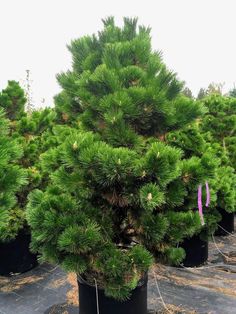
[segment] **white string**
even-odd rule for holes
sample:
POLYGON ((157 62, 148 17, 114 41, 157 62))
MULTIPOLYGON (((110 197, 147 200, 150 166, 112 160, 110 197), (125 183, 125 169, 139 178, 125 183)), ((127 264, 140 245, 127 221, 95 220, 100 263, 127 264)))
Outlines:
POLYGON ((222 264, 217 264, 205 266, 195 267, 185 267, 182 263, 181 265, 180 263, 181 267, 175 267, 180 270, 183 268, 190 272, 196 270, 202 270, 210 268, 224 267, 225 268, 227 266, 231 267, 229 268, 233 267, 236 267, 236 265, 233 265, 229 264, 231 265, 226 264, 228 265, 222 264))
MULTIPOLYGON (((224 267, 227 265, 218 264, 207 266, 203 266, 191 268, 186 267, 182 264, 181 263, 181 267, 191 272, 193 270, 198 270, 217 267, 224 267)), ((171 310, 170 312, 162 296, 157 280, 155 272, 153 270, 153 274, 155 281, 156 287, 160 298, 162 302, 163 306, 167 311, 167 312, 171 314, 171 310)), ((96 292, 96 298, 97 314, 99 314, 99 305, 98 292, 98 288, 96 279, 94 277, 96 292)), ((212 235, 213 243, 220 254, 227 259, 230 258, 222 252, 217 245, 213 233, 212 235)), ((236 236, 230 233, 222 227, 219 224, 218 226, 230 235, 236 237, 236 236)), ((236 267, 236 265, 230 265, 230 267, 236 267)), ((180 269, 182 268, 177 268, 180 269)))
POLYGON ((228 260, 229 257, 222 252, 217 245, 213 234, 212 232, 212 238, 215 246, 219 253, 228 260))
POLYGON ((96 279, 94 277, 96 292, 96 300, 97 314, 99 314, 99 305, 98 292, 98 288, 96 279))
MULTIPOLYGON (((236 267, 236 265, 226 265, 218 264, 206 266, 203 266, 191 268, 186 267, 182 264, 180 264, 181 266, 181 268, 176 267, 179 269, 183 268, 189 271, 190 273, 193 270, 200 270, 204 269, 202 270, 209 268, 224 267, 228 266, 232 267, 236 267)), ((228 260, 229 258, 229 256, 228 256, 221 251, 218 246, 216 242, 213 233, 212 236, 213 242, 216 248, 220 254, 228 260)), ((222 227, 218 225, 220 227, 225 231, 230 234, 230 235, 235 237, 235 236, 228 232, 222 227)))
POLYGON ((171 314, 171 310, 170 312, 166 304, 167 303, 165 303, 159 288, 155 272, 153 270, 153 274, 155 281, 155 282, 157 289, 159 295, 162 302, 163 306, 167 311, 167 312, 171 314))
POLYGON ((226 232, 229 236, 230 237, 231 236, 236 238, 236 235, 233 234, 229 232, 221 226, 218 224, 217 223, 218 227, 219 227, 226 232))

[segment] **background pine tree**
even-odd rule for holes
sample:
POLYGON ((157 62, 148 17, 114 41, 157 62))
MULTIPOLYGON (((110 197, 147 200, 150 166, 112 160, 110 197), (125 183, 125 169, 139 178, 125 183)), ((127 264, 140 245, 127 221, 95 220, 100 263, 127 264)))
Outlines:
POLYGON ((235 166, 236 168, 235 157, 236 150, 234 144, 236 140, 236 102, 235 98, 228 97, 217 94, 212 94, 202 100, 208 111, 201 121, 201 128, 203 133, 211 148, 220 159, 220 167, 219 167, 216 175, 218 195, 217 202, 217 207, 222 208, 229 212, 234 212, 236 209, 236 181, 235 166))
POLYGON ((44 173, 41 167, 40 159, 40 155, 50 148, 50 147, 55 145, 56 141, 53 135, 52 131, 55 121, 56 115, 54 110, 50 108, 42 109, 34 111, 30 114, 24 115, 13 123, 14 127, 12 130, 12 135, 19 143, 23 149, 23 154, 19 162, 21 166, 25 168, 28 174, 28 183, 21 192, 17 194, 18 198, 18 205, 23 209, 25 209, 27 199, 29 192, 36 188, 41 187, 43 188, 43 186, 47 180, 48 174, 44 173))
POLYGON ((25 220, 24 214, 16 205, 17 201, 16 194, 25 183, 26 185, 26 172, 17 164, 23 153, 21 147, 17 143, 17 141, 13 140, 9 135, 9 122, 4 116, 3 110, 0 109, 0 177, 0 191, 1 189, 0 198, 0 241, 7 241, 13 239, 18 233, 19 229, 23 227, 25 220))
MULTIPOLYGON (((51 131, 56 117, 55 111, 52 109, 46 109, 34 111, 30 114, 25 113, 25 109, 26 99, 24 91, 16 81, 9 81, 7 86, 0 94, 0 108, 4 108, 9 119, 9 136, 14 144, 18 144, 19 155, 15 163, 24 169, 28 182, 19 191, 15 193, 16 199, 14 207, 12 210, 11 224, 16 226, 14 230, 14 237, 20 229, 24 228, 28 229, 25 218, 25 210, 27 199, 29 192, 38 187, 43 185, 47 179, 47 175, 44 174, 40 166, 39 159, 40 154, 54 144, 51 131)), ((5 235, 8 236, 8 231, 5 235)))
POLYGON ((21 118, 24 113, 24 107, 26 103, 26 98, 24 92, 24 91, 20 86, 18 82, 14 81, 8 81, 8 83, 7 87, 0 92, 0 107, 2 107, 5 111, 8 118, 12 121, 16 120, 20 118, 21 118))
POLYGON ((236 139, 236 98, 232 97, 228 97, 214 94, 203 100, 204 105, 208 108, 208 112, 205 116, 202 122, 202 131, 208 133, 210 142, 213 143, 218 143, 222 147, 229 158, 229 164, 236 170, 236 145, 235 147, 236 139))
POLYGON ((206 140, 199 126, 200 119, 196 122, 191 124, 181 130, 169 133, 167 137, 167 143, 174 146, 182 149, 184 153, 184 158, 182 164, 182 175, 186 192, 183 204, 180 207, 176 207, 175 210, 193 210, 194 212, 198 212, 197 193, 199 185, 202 185, 202 202, 205 206, 206 200, 206 191, 205 184, 208 183, 210 194, 210 206, 208 207, 204 206, 203 210, 204 214, 204 220, 205 224, 203 228, 199 228, 199 232, 203 238, 212 234, 217 229, 217 223, 220 219, 218 212, 215 208, 217 204, 217 194, 220 188, 219 185, 219 181, 217 175, 221 165, 221 155, 216 154, 217 149, 212 147, 206 140))

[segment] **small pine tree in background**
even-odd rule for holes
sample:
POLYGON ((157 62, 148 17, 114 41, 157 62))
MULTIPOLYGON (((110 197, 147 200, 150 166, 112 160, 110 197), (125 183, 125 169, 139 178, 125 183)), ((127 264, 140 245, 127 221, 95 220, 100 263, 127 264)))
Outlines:
POLYGON ((12 136, 16 138, 23 147, 23 155, 20 160, 20 164, 27 170, 28 176, 28 185, 23 188, 25 189, 18 194, 18 202, 21 208, 25 209, 26 204, 28 195, 34 188, 42 187, 47 180, 48 175, 47 175, 42 171, 40 163, 40 155, 50 148, 56 144, 56 142, 53 135, 52 130, 56 116, 55 110, 48 108, 45 109, 40 109, 37 111, 32 111, 31 114, 23 115, 22 118, 15 122, 14 133, 13 131, 12 136))
POLYGON ((235 146, 236 138, 236 99, 233 97, 229 97, 213 94, 203 100, 204 105, 208 108, 208 112, 205 116, 202 122, 202 130, 210 135, 210 143, 219 143, 229 157, 229 164, 236 170, 236 150, 235 146))
POLYGON ((186 87, 185 87, 182 92, 185 96, 190 98, 193 99, 194 99, 193 93, 192 92, 190 88, 186 87))
POLYGON ((28 229, 25 218, 25 210, 27 199, 29 192, 38 187, 41 186, 46 179, 42 174, 39 162, 39 155, 50 147, 52 144, 53 137, 51 135, 51 130, 53 126, 56 115, 53 109, 46 109, 34 111, 29 114, 25 112, 26 99, 24 91, 16 81, 9 81, 7 86, 0 94, 0 107, 5 109, 7 117, 9 118, 9 134, 14 142, 18 143, 20 153, 16 163, 25 170, 25 174, 27 174, 28 181, 16 194, 15 209, 11 211, 15 213, 12 217, 12 224, 15 218, 14 224, 18 226, 15 230, 14 236, 16 236, 18 231, 23 228, 28 229))
POLYGON ((25 218, 24 214, 17 206, 17 201, 16 194, 22 187, 26 182, 26 171, 21 167, 17 164, 19 159, 21 158, 23 152, 17 141, 12 139, 9 134, 9 121, 4 117, 4 113, 2 109, 0 109, 0 180, 0 191, 1 189, 0 197, 0 241, 9 241, 15 238, 19 231, 23 226, 25 222, 25 218))
POLYGON ((204 96, 205 98, 207 94, 207 90, 203 88, 200 88, 200 89, 197 96, 197 100, 200 100, 204 98, 204 96))
POLYGON ((213 94, 201 100, 208 110, 208 111, 201 121, 201 128, 204 136, 213 150, 215 151, 215 155, 219 156, 220 160, 220 166, 217 172, 217 188, 218 190, 217 207, 222 208, 229 212, 234 212, 236 209, 236 176, 235 172, 236 162, 235 155, 236 157, 236 150, 234 144, 236 140, 236 99, 231 97, 222 96, 218 94, 213 94))
POLYGON ((54 110, 50 108, 46 108, 44 109, 34 110, 30 115, 22 116, 19 120, 15 122, 13 136, 21 138, 24 149, 24 161, 21 162, 27 167, 33 166, 38 161, 39 155, 53 145, 51 135, 52 135, 51 131, 55 124, 56 114, 54 110))
MULTIPOLYGON (((59 75, 58 79, 63 90, 55 99, 57 113, 61 122, 67 125, 67 137, 59 147, 44 154, 43 165, 51 169, 53 162, 56 158, 59 168, 51 175, 51 183, 45 192, 37 190, 30 195, 27 213, 27 218, 32 230, 33 239, 32 246, 34 250, 39 252, 44 260, 62 264, 65 269, 82 275, 93 283, 95 277, 107 295, 120 299, 127 298, 142 276, 152 263, 152 257, 149 251, 165 248, 165 254, 172 244, 166 243, 165 238, 170 231, 170 220, 180 238, 198 231, 201 226, 198 213, 193 211, 173 212, 172 207, 182 204, 184 199, 183 182, 181 175, 181 150, 167 145, 165 141, 168 133, 183 127, 196 119, 203 111, 203 106, 184 96, 181 92, 183 85, 163 63, 160 53, 152 52, 151 45, 150 29, 141 26, 137 29, 137 20, 125 18, 123 28, 116 27, 113 17, 104 21, 104 29, 95 36, 86 36, 72 42, 69 48, 73 57, 73 70, 59 75), (187 230, 178 227, 182 221, 187 230), (176 180, 180 180, 182 184, 176 184, 176 180)), ((176 261, 180 257, 172 252, 172 259, 176 261)))
POLYGON ((1 107, 5 110, 7 117, 11 121, 15 121, 21 118, 24 113, 24 109, 26 101, 26 97, 25 96, 24 91, 20 86, 18 82, 14 81, 8 81, 8 83, 7 87, 0 92, 0 107, 1 107))
POLYGON ((228 96, 234 98, 236 98, 236 87, 234 84, 234 87, 229 91, 228 96))
POLYGON ((222 155, 216 153, 217 149, 212 147, 206 140, 199 126, 200 119, 196 123, 191 124, 179 131, 170 132, 167 137, 167 143, 175 147, 182 149, 184 153, 184 158, 182 164, 182 175, 186 191, 184 201, 179 208, 175 208, 175 210, 189 210, 198 211, 197 194, 199 185, 202 185, 203 189, 203 196, 202 203, 205 204, 207 198, 205 185, 208 184, 210 195, 210 202, 209 207, 204 206, 204 227, 199 229, 201 236, 205 238, 212 234, 217 229, 217 223, 220 219, 220 216, 215 208, 218 200, 217 193, 220 189, 217 175, 220 168, 222 155))
MULTIPOLYGON (((192 124, 180 131, 170 133, 167 139, 168 143, 182 149, 186 157, 190 157, 189 161, 184 161, 186 165, 193 160, 200 162, 203 166, 198 165, 199 173, 203 177, 199 181, 195 173, 195 183, 192 190, 192 206, 197 207, 196 200, 194 196, 197 192, 198 184, 208 182, 210 188, 211 202, 208 208, 204 207, 204 216, 206 224, 206 229, 200 232, 202 236, 211 235, 216 229, 221 217, 219 213, 219 209, 223 209, 229 212, 235 212, 235 190, 236 178, 234 173, 234 169, 230 166, 229 151, 225 144, 225 139, 229 139, 228 135, 230 134, 229 129, 232 129, 232 125, 233 117, 229 115, 220 113, 219 106, 216 110, 216 100, 221 101, 226 98, 218 94, 213 94, 202 100, 208 111, 198 120, 196 124, 192 124), (213 108, 209 108, 209 104, 214 104, 215 113, 211 112, 213 108), (232 122, 227 124, 227 120, 232 122), (224 128, 224 123, 228 125, 224 128)), ((187 198, 191 197, 191 193, 187 193, 187 198)), ((206 195, 203 195, 203 202, 204 204, 206 195)), ((191 171, 188 171, 188 176, 192 175, 191 171)))

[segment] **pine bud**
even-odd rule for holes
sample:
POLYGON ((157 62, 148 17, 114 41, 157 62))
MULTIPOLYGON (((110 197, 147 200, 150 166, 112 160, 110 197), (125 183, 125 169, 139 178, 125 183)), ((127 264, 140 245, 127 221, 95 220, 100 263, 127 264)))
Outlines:
POLYGON ((119 157, 118 162, 119 166, 121 163, 121 159, 119 157))
POLYGON ((146 172, 145 169, 142 173, 142 178, 146 176, 146 172))
POLYGON ((78 147, 77 141, 75 141, 73 145, 72 144, 73 150, 76 150, 78 147))
POLYGON ((158 152, 156 156, 158 159, 160 155, 160 152, 158 152))
POLYGON ((68 114, 64 113, 62 113, 62 118, 64 121, 68 121, 69 117, 68 114))
POLYGON ((147 200, 150 201, 152 200, 152 193, 148 193, 147 200))
POLYGON ((183 177, 183 181, 186 183, 188 183, 190 179, 190 175, 187 173, 185 173, 183 177))
POLYGON ((32 170, 30 171, 35 174, 36 173, 38 173, 38 169, 37 171, 36 167, 32 167, 28 169, 32 170))

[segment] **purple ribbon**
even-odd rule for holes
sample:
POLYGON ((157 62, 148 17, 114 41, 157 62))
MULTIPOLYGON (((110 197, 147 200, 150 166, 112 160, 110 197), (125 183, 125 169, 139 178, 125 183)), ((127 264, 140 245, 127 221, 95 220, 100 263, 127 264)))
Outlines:
POLYGON ((206 207, 208 207, 210 203, 210 192, 208 182, 206 182, 205 186, 206 184, 206 192, 207 196, 206 203, 206 207))
POLYGON ((201 221, 201 224, 204 225, 203 211, 202 206, 202 185, 199 185, 198 188, 198 208, 201 221))
MULTIPOLYGON (((204 221, 203 213, 202 200, 202 185, 199 185, 198 188, 198 208, 201 221, 202 226, 203 225, 205 224, 204 221)), ((206 189, 206 202, 205 206, 208 207, 210 203, 210 192, 208 182, 205 183, 206 189)))

